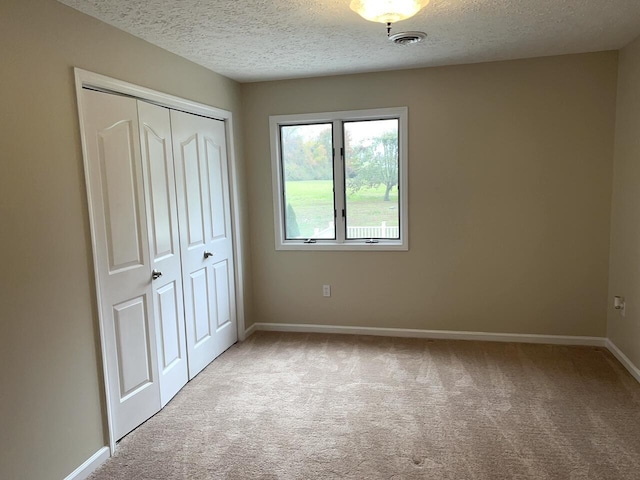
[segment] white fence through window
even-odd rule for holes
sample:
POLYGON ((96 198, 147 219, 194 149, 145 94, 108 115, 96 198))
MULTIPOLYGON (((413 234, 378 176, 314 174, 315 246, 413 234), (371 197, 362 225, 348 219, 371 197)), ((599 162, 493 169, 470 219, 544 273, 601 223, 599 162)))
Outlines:
MULTIPOLYGON (((395 239, 399 238, 399 226, 387 226, 384 220, 381 225, 375 226, 347 226, 347 239, 366 238, 386 238, 395 239)), ((321 230, 319 228, 315 228, 313 238, 332 238, 334 233, 334 223, 331 221, 327 229, 321 230)))

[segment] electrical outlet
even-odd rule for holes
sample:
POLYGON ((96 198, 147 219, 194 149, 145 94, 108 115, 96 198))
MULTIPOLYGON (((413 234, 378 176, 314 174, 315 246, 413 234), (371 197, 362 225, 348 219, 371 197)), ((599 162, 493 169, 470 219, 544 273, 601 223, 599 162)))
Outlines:
POLYGON ((330 297, 331 295, 331 289, 330 285, 323 285, 323 296, 326 297, 330 297))
POLYGON ((614 299, 614 308, 619 311, 622 317, 626 317, 626 305, 625 298, 620 296, 615 296, 614 299))

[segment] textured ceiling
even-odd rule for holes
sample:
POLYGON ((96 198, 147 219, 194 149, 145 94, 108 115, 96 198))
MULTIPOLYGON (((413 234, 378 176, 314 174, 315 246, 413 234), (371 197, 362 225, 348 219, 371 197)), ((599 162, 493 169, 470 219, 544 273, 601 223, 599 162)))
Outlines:
POLYGON ((385 25, 366 21, 349 9, 349 0, 81 0, 58 0, 65 4, 233 79, 243 82, 467 63, 616 49, 627 44, 640 33, 640 0, 433 0, 416 17, 394 24, 393 33, 408 30, 423 30, 429 35, 425 43, 407 46, 394 45, 386 39, 385 25))

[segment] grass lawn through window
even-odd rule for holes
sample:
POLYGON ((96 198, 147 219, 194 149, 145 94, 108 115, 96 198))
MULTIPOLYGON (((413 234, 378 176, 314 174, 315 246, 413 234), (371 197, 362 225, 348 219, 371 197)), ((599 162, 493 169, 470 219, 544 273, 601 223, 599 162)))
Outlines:
MULTIPOLYGON (((313 236, 315 228, 325 229, 329 227, 329 223, 332 219, 327 217, 327 211, 333 212, 333 182, 329 180, 316 180, 312 181, 286 181, 287 202, 293 206, 301 238, 308 238, 313 236)), ((384 201, 385 186, 381 185, 375 188, 362 188, 356 192, 347 191, 350 207, 348 212, 349 226, 380 226, 383 221, 390 227, 395 227, 399 226, 398 215, 398 191, 396 187, 391 190, 389 201, 384 201)))

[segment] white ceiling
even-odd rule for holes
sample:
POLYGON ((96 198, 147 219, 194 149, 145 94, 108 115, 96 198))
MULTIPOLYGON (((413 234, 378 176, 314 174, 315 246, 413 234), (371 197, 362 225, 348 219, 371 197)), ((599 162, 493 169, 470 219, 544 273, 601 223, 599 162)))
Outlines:
POLYGON ((394 25, 393 32, 420 30, 429 34, 426 43, 408 46, 395 45, 387 40, 384 24, 368 22, 349 9, 349 0, 58 0, 65 4, 233 79, 243 82, 468 63, 617 49, 623 47, 640 34, 640 0, 433 0, 417 16, 394 25))

